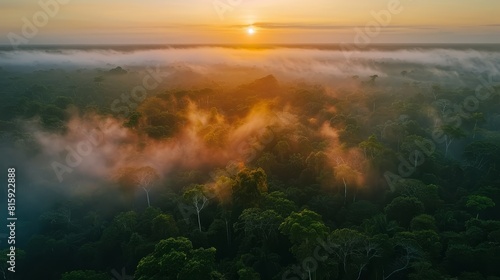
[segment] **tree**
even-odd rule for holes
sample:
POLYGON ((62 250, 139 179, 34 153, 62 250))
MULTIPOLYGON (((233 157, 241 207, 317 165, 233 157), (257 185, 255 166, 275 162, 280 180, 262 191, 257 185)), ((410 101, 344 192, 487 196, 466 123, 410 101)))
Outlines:
MULTIPOLYGON (((105 228, 97 244, 96 243, 99 254, 93 256, 93 259, 98 258, 99 262, 104 262, 111 259, 122 265, 123 261, 123 257, 117 258, 117 252, 122 252, 123 245, 129 242, 132 235, 137 231, 138 221, 138 216, 136 212, 132 211, 123 212, 116 215, 111 224, 105 228)), ((92 249, 91 247, 86 249, 92 249)))
POLYGON ((373 133, 367 140, 363 141, 359 144, 359 147, 363 149, 366 158, 367 154, 367 150, 368 151, 372 159, 383 149, 383 145, 378 141, 376 136, 373 133))
POLYGON ((286 157, 290 152, 290 147, 288 143, 286 141, 282 140, 283 141, 280 141, 275 145, 274 150, 278 155, 279 158, 281 163, 285 162, 286 157))
POLYGON ((263 199, 260 206, 264 209, 273 210, 279 214, 284 217, 288 216, 291 212, 296 211, 297 207, 294 202, 286 198, 286 195, 282 192, 275 191, 268 194, 266 193, 264 194, 263 199))
POLYGON ((373 214, 378 212, 379 208, 374 204, 368 201, 364 200, 360 200, 349 205, 347 209, 347 212, 346 217, 347 221, 353 224, 361 224, 364 220, 369 218, 373 216, 373 214))
POLYGON ((442 87, 441 86, 437 84, 433 84, 431 88, 432 89, 431 91, 435 100, 437 99, 438 92, 439 93, 441 93, 442 89, 442 87))
POLYGON ((328 237, 328 252, 333 255, 337 262, 342 265, 343 272, 345 277, 352 276, 348 278, 357 279, 361 279, 362 272, 372 259, 379 256, 379 250, 377 245, 366 236, 355 230, 345 228, 343 229, 334 230, 328 237))
POLYGON ((463 151, 466 161, 466 166, 470 166, 480 170, 484 168, 492 165, 492 162, 498 162, 500 159, 500 147, 496 144, 486 141, 475 141, 465 147, 463 151))
POLYGON ((467 207, 471 209, 477 213, 476 218, 479 218, 479 212, 484 210, 495 206, 495 204, 491 198, 485 196, 479 195, 471 195, 467 198, 466 207, 467 207))
POLYGON ((422 249, 422 253, 429 259, 434 260, 438 259, 443 247, 440 241, 440 236, 433 230, 418 230, 410 232, 405 231, 397 233, 395 236, 396 239, 409 240, 419 245, 417 246, 422 249))
POLYGON ((158 176, 154 168, 148 166, 144 166, 144 167, 139 168, 136 173, 136 182, 138 186, 144 190, 146 194, 148 207, 151 207, 150 202, 150 195, 149 197, 150 188, 155 182, 159 177, 158 176))
POLYGON ((412 231, 425 230, 432 230, 436 231, 437 229, 435 218, 433 216, 425 214, 422 214, 415 217, 411 220, 410 227, 412 231))
POLYGON ((165 214, 160 214, 153 219, 152 224, 152 235, 158 239, 163 239, 167 237, 177 236, 179 234, 179 230, 174 219, 171 215, 165 214))
POLYGON ((237 271, 240 280, 260 280, 261 278, 259 273, 255 272, 255 270, 251 268, 246 267, 238 270, 238 273, 237 271))
POLYGON ((140 280, 166 280, 189 279, 218 279, 218 273, 215 269, 215 259, 216 249, 212 248, 204 249, 205 248, 194 249, 190 240, 184 237, 164 239, 157 243, 153 252, 139 261, 135 275, 135 279, 140 280))
MULTIPOLYGON (((446 116, 450 111, 453 105, 454 104, 450 101, 446 99, 440 99, 435 101, 431 104, 435 106, 440 110, 441 116, 446 116)), ((438 86, 433 86, 433 91, 435 99, 436 99, 436 93, 440 91, 440 87, 438 86)))
POLYGON ((389 221, 386 216, 387 215, 382 214, 378 214, 369 219, 364 220, 362 224, 362 228, 363 228, 365 232, 372 234, 370 235, 383 234, 388 236, 392 235, 401 229, 395 221, 389 221))
POLYGON ((239 218, 239 222, 234 225, 236 231, 240 231, 244 232, 244 236, 248 238, 256 237, 257 242, 261 241, 265 242, 269 239, 275 236, 279 226, 283 221, 283 217, 279 215, 279 214, 272 210, 263 210, 256 208, 248 208, 243 211, 239 218))
POLYGON ((386 206, 385 211, 388 218, 397 221, 402 227, 408 228, 413 217, 417 215, 422 213, 424 209, 423 205, 417 198, 411 197, 397 197, 388 205, 386 206))
POLYGON ((375 81, 379 76, 375 74, 376 75, 372 75, 371 74, 369 83, 372 85, 376 84, 375 83, 375 81))
POLYGON ((427 140, 423 137, 416 135, 410 135, 406 137, 405 137, 400 147, 402 152, 407 155, 409 155, 409 159, 411 164, 413 164, 413 168, 417 168, 417 166, 423 164, 425 160, 425 158, 422 152, 420 152, 421 148, 418 145, 418 143, 425 143, 427 140))
POLYGON ((402 179, 397 182, 395 188, 397 192, 404 196, 412 197, 416 198, 423 203, 425 211, 429 213, 432 213, 442 205, 442 201, 439 196, 439 187, 433 184, 425 185, 422 181, 414 179, 402 179))
POLYGON ((257 166, 261 168, 267 173, 271 173, 278 165, 278 163, 275 155, 269 152, 264 152, 257 160, 257 166))
POLYGON ((237 205, 242 208, 247 208, 251 207, 256 206, 258 202, 261 198, 263 193, 267 192, 268 187, 267 182, 267 176, 262 168, 252 169, 246 168, 238 172, 233 189, 233 202, 237 205))
POLYGON ((408 279, 411 280, 419 280, 424 279, 429 280, 448 279, 450 278, 443 275, 437 270, 433 268, 431 262, 421 261, 420 262, 416 262, 413 266, 413 272, 408 275, 408 279))
POLYGON ((336 215, 342 207, 344 207, 344 195, 334 195, 336 196, 330 195, 321 194, 313 197, 307 202, 307 208, 318 213, 322 213, 323 219, 328 220, 336 220, 336 215))
POLYGON ((289 236, 291 243, 300 243, 304 242, 306 243, 313 242, 316 238, 320 237, 322 238, 326 236, 328 229, 324 224, 320 215, 308 209, 305 209, 299 212, 294 212, 284 220, 284 222, 279 226, 279 230, 284 234, 289 236))
POLYGON ((450 125, 446 125, 442 127, 442 131, 444 132, 445 136, 445 157, 447 156, 448 150, 453 140, 458 139, 465 137, 465 134, 459 127, 455 127, 450 125))
MULTIPOLYGON (((327 226, 325 226, 320 215, 308 209, 305 209, 300 212, 294 212, 284 220, 284 221, 279 227, 280 232, 285 235, 288 236, 293 245, 290 250, 295 255, 296 259, 300 261, 303 259, 312 255, 314 250, 317 246, 316 240, 325 240, 329 230, 327 226)), ((310 280, 312 272, 309 266, 307 269, 310 280)))
POLYGON ((472 114, 472 120, 474 120, 473 137, 473 139, 475 139, 477 127, 478 122, 484 122, 485 120, 483 113, 479 112, 476 112, 472 114))
POLYGON ((406 126, 408 122, 405 118, 400 118, 396 121, 387 120, 383 125, 377 126, 380 130, 381 139, 392 143, 396 143, 399 152, 401 144, 402 139, 408 134, 406 130, 406 126))
POLYGON ((61 280, 109 280, 109 275, 106 273, 98 272, 90 270, 76 270, 78 271, 73 271, 64 273, 62 276, 61 280))
POLYGON ((136 167, 132 167, 128 166, 118 170, 116 179, 123 191, 127 193, 129 196, 134 194, 137 190, 138 187, 143 190, 146 194, 147 202, 149 208, 150 206, 150 190, 153 185, 159 180, 159 176, 155 169, 149 166, 136 167))
POLYGON ((208 200, 209 200, 205 194, 205 190, 206 190, 204 185, 195 185, 185 191, 183 196, 186 201, 194 206, 197 216, 198 223, 200 232, 202 231, 201 224, 200 212, 208 205, 208 200))
POLYGON ((131 113, 130 114, 127 118, 127 120, 124 124, 125 127, 132 128, 136 128, 138 125, 141 118, 141 113, 135 111, 131 113))
POLYGON ((421 259, 421 251, 415 243, 407 240, 396 240, 394 247, 397 257, 395 262, 392 266, 392 268, 386 275, 386 271, 384 268, 382 280, 386 280, 390 278, 394 275, 404 270, 408 269, 413 262, 421 259))
MULTIPOLYGON (((334 168, 335 177, 338 181, 339 180, 341 179, 344 186, 344 204, 346 203, 347 197, 347 186, 348 184, 354 187, 354 186, 358 185, 360 181, 361 173, 358 171, 352 168, 348 165, 344 163, 341 163, 334 168)), ((354 192, 353 199, 354 202, 356 196, 354 192)))
POLYGON ((53 102, 53 104, 60 108, 64 110, 65 109, 70 105, 74 103, 72 99, 70 97, 62 96, 57 96, 53 102))

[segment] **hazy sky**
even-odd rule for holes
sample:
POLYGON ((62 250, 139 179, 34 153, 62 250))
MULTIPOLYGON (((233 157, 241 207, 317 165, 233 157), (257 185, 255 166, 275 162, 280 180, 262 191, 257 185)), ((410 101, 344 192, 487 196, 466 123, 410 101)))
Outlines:
MULTIPOLYGON (((58 0, 67 4, 57 4, 58 11, 49 17, 45 25, 42 10, 38 0, 0 0, 0 44, 9 44, 9 38, 23 38, 23 43, 34 44, 83 44, 159 43, 356 43, 364 44, 373 43, 500 43, 500 1, 496 0, 353 0, 190 0, 58 0), (34 22, 34 14, 39 26, 33 34, 22 32, 22 27, 34 22), (384 14, 378 24, 373 15, 380 11, 384 14), (255 35, 248 34, 247 27, 254 25, 255 35), (361 32, 367 25, 372 25, 371 29, 361 32), (374 25, 386 25, 379 29, 374 25)), ((59 3, 54 0, 40 0, 44 3, 59 3)))

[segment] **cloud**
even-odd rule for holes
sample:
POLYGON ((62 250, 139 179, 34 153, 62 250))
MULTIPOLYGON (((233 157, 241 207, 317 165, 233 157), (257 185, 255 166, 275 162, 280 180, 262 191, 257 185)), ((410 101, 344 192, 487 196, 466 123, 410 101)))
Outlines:
POLYGON ((231 66, 263 69, 272 72, 279 72, 292 76, 296 73, 304 74, 308 72, 316 74, 335 76, 358 74, 383 74, 381 64, 392 65, 410 64, 425 69, 440 67, 456 68, 462 71, 486 71, 497 73, 500 62, 500 52, 489 49, 445 48, 445 46, 428 46, 422 45, 413 47, 381 46, 375 45, 362 49, 355 46, 322 45, 312 46, 263 46, 259 48, 232 46, 183 46, 157 47, 150 49, 143 47, 130 47, 126 49, 107 47, 100 49, 92 49, 64 48, 52 50, 34 50, 0 51, 0 64, 7 66, 62 67, 72 67, 76 68, 93 67, 127 66, 131 67, 159 64, 163 66, 170 66, 176 64, 186 65, 209 72, 216 67, 231 66))
MULTIPOLYGON (((315 30, 352 30, 355 28, 359 28, 362 26, 354 25, 343 25, 321 24, 315 24, 293 23, 284 23, 262 22, 258 22, 251 25, 259 28, 268 29, 292 29, 315 30)), ((416 25, 392 25, 384 27, 384 31, 393 30, 419 30, 426 29, 424 30, 434 29, 438 29, 438 26, 416 25)), ((231 27, 238 28, 243 28, 249 25, 234 25, 231 27)))

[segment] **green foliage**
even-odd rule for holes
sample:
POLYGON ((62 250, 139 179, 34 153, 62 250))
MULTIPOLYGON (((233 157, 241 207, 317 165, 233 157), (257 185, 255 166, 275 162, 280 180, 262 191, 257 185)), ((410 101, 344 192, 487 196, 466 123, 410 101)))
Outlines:
POLYGON ((141 118, 141 114, 138 112, 133 111, 128 117, 128 120, 126 121, 124 125, 125 127, 134 128, 138 126, 140 118, 141 118))
POLYGON ((372 217, 374 213, 379 212, 378 207, 374 204, 368 201, 362 200, 353 203, 348 206, 348 209, 346 213, 346 218, 348 223, 357 224, 355 225, 360 224, 366 219, 368 219, 372 217))
POLYGON ((343 229, 334 230, 328 237, 329 251, 335 261, 342 267, 342 271, 346 279, 356 279, 361 276, 365 267, 375 258, 379 256, 379 246, 365 235, 355 230, 345 228, 343 229))
POLYGON ((376 135, 372 134, 368 139, 360 143, 359 146, 364 152, 366 157, 367 154, 371 156, 371 158, 373 158, 379 154, 383 149, 384 148, 382 144, 378 141, 376 135))
POLYGON ((430 215, 424 214, 422 214, 415 217, 411 220, 410 227, 412 231, 426 230, 430 230, 437 231, 436 222, 434 217, 430 215))
POLYGON ((215 248, 202 249, 202 248, 194 249, 191 242, 186 237, 180 237, 176 238, 170 238, 160 241, 155 247, 154 252, 139 261, 135 275, 135 279, 142 280, 187 279, 216 279, 215 262, 215 248))
POLYGON ((437 269, 433 268, 431 263, 423 261, 424 262, 418 262, 414 264, 413 265, 413 271, 408 275, 408 279, 411 280, 419 280, 423 279, 430 280, 436 280, 445 279, 445 276, 440 273, 437 269))
POLYGON ((238 271, 238 275, 240 280, 259 280, 261 279, 259 274, 252 269, 250 268, 243 268, 239 270, 238 271))
MULTIPOLYGON (((467 87, 456 89, 441 85, 428 89, 415 80, 425 72, 414 69, 402 71, 398 86, 385 88, 385 83, 375 83, 377 76, 352 79, 356 87, 340 88, 335 95, 321 85, 301 84, 280 88, 275 78, 270 76, 233 91, 219 88, 170 90, 163 93, 155 91, 135 106, 121 102, 133 110, 121 122, 132 137, 114 143, 115 135, 105 138, 109 143, 120 144, 120 154, 96 168, 127 165, 108 176, 116 180, 93 189, 90 182, 83 182, 88 197, 78 196, 61 207, 40 196, 50 209, 40 212, 34 207, 37 218, 25 219, 18 224, 20 249, 16 253, 19 269, 19 279, 96 279, 110 279, 109 268, 135 267, 135 279, 285 279, 362 279, 497 279, 500 274, 500 217, 497 210, 500 193, 498 182, 500 155, 498 124, 498 96, 480 105, 474 112, 456 112, 477 85, 462 81, 467 87), (387 188, 383 172, 401 173, 401 166, 409 168, 410 174, 387 188), (176 148, 197 145, 201 161, 179 157, 176 148), (152 161, 162 172, 130 162, 128 151, 146 155, 141 161, 152 161), (245 160, 240 144, 245 141, 253 147, 252 161, 232 163, 232 167, 224 166, 226 160, 245 160), (144 207, 144 190, 151 190, 155 207, 144 207), (272 140, 254 133, 259 127, 272 128, 272 140), (154 182, 139 180, 137 175, 150 172, 154 182), (150 150, 173 153, 151 157, 150 150), (270 105, 262 110, 252 106, 260 102, 270 105), (450 117, 461 118, 461 126, 450 122, 450 117), (411 155, 420 150, 423 159, 411 155), (268 81, 274 92, 265 90, 268 81), (164 167, 165 160, 174 164, 164 167)), ((82 115, 113 118, 109 104, 141 82, 143 77, 118 67, 110 70, 81 69, 64 75, 63 88, 38 78, 50 71, 35 71, 28 80, 1 68, 6 104, 0 114, 0 137, 19 151, 38 144, 36 140, 45 135, 65 137, 71 106, 82 115), (41 133, 26 132, 25 121, 40 121, 41 133)), ((37 164, 44 154, 34 147, 24 161, 37 164)), ((92 164, 107 153, 106 149, 85 159, 92 164)), ((6 267, 6 251, 2 251, 2 270, 6 267)), ((65 181, 61 186, 70 189, 73 181, 65 181)), ((35 187, 21 183, 26 193, 35 187)), ((41 183, 46 184, 49 177, 42 176, 41 183)), ((53 70, 60 78, 61 70, 53 70)), ((394 68, 392 74, 403 70, 394 68)))
POLYGON ((299 212, 294 212, 284 220, 284 221, 279 227, 280 232, 289 238, 293 245, 290 250, 300 260, 301 257, 305 257, 309 254, 311 254, 315 246, 315 243, 318 238, 323 239, 326 237, 329 229, 324 224, 320 215, 308 209, 305 209, 299 212))
POLYGON ((234 204, 243 206, 246 208, 257 205, 261 198, 263 193, 267 192, 268 187, 267 182, 267 176, 263 169, 259 168, 253 170, 249 169, 245 169, 239 172, 236 177, 236 183, 233 187, 233 198, 234 204))
POLYGON ((171 215, 165 214, 160 214, 153 219, 152 224, 152 236, 156 238, 157 239, 163 239, 169 237, 176 236, 179 234, 179 230, 174 219, 171 215))
POLYGON ((162 139, 167 137, 171 135, 172 133, 172 129, 168 127, 164 126, 149 126, 145 128, 145 130, 148 136, 155 139, 162 139))
POLYGON ((76 270, 78 271, 73 271, 64 273, 62 276, 61 280, 109 280, 109 274, 88 270, 76 270))
POLYGON ((286 198, 286 195, 282 192, 275 191, 268 194, 264 192, 263 199, 261 205, 262 208, 276 211, 278 214, 284 217, 288 216, 291 212, 296 211, 297 207, 294 202, 286 198))
POLYGON ((413 179, 405 179, 399 181, 396 185, 396 191, 400 193, 405 196, 414 197, 423 203, 425 211, 428 213, 433 213, 442 205, 442 201, 440 198, 438 193, 439 187, 433 184, 425 185, 422 181, 413 179))
POLYGON ((243 231, 245 238, 255 238, 256 242, 265 241, 276 236, 278 228, 283 221, 283 217, 273 210, 261 210, 257 208, 248 208, 243 211, 239 218, 239 222, 235 224, 235 231, 243 231))
POLYGON ((53 104, 61 109, 66 109, 69 105, 74 104, 74 101, 72 99, 72 98, 65 96, 58 96, 53 102, 53 104))
POLYGON ((406 228, 410 225, 411 220, 417 215, 422 213, 424 210, 423 204, 415 197, 396 197, 390 204, 385 207, 385 211, 388 218, 396 221, 402 226, 406 228))
POLYGON ((440 237, 435 231, 431 230, 418 230, 420 231, 406 232, 401 232, 396 234, 395 237, 401 239, 413 240, 424 251, 426 255, 433 259, 437 258, 440 254, 443 247, 440 241, 440 237))
MULTIPOLYGON (((492 199, 485 196, 477 195, 472 195, 467 198, 466 206, 476 212, 479 212, 488 208, 496 206, 492 199)), ((479 213, 476 215, 479 216, 479 213)))
POLYGON ((392 236, 392 235, 401 229, 395 221, 391 221, 387 219, 386 215, 382 214, 378 214, 368 219, 364 220, 362 227, 364 231, 372 235, 383 234, 392 236))

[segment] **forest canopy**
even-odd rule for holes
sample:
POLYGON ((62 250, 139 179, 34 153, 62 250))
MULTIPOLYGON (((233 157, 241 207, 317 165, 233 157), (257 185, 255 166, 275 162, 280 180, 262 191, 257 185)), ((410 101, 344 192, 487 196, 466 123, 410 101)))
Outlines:
MULTIPOLYGON (((53 63, 33 69, 10 63, 0 69, 3 101, 0 118, 3 164, 16 167, 19 186, 19 227, 17 259, 20 279, 96 280, 115 278, 146 280, 165 279, 485 279, 500 279, 500 132, 498 68, 487 60, 500 61, 499 52, 427 48, 387 51, 382 48, 360 52, 346 62, 340 51, 297 48, 283 49, 283 56, 278 56, 275 49, 202 48, 165 49, 160 63, 114 65, 77 62, 71 67, 53 63), (189 63, 176 61, 175 56, 193 56, 189 63), (419 57, 436 57, 434 63, 419 61, 419 57), (251 53, 257 58, 251 64, 243 58, 251 53), (475 71, 492 67, 490 72, 475 71)), ((144 49, 121 53, 130 59, 143 55, 144 49)), ((1 253, 3 272, 7 269, 6 251, 1 253)), ((59 59, 73 59, 61 49, 59 59)), ((94 52, 77 50, 92 58, 94 52)))

